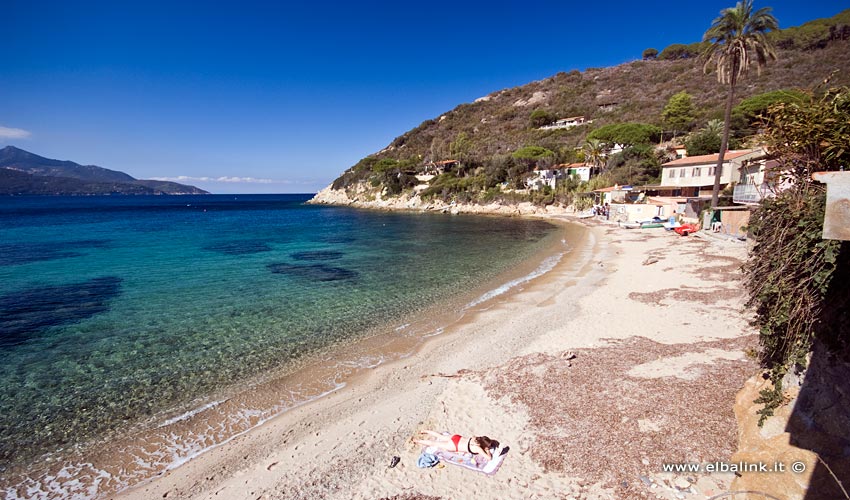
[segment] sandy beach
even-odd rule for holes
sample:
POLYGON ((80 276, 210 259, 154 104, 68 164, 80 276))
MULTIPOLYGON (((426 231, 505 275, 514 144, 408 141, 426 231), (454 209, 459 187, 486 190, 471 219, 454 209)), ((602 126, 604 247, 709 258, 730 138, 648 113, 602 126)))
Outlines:
POLYGON ((490 301, 423 345, 413 356, 374 368, 335 393, 293 410, 149 482, 118 495, 122 499, 180 498, 287 499, 451 499, 463 497, 609 499, 642 498, 706 498, 728 489, 732 474, 675 474, 663 471, 665 463, 727 461, 737 448, 734 397, 758 366, 744 351, 757 346, 756 333, 747 323, 739 269, 747 252, 743 243, 704 236, 681 237, 660 229, 626 231, 600 221, 582 221, 587 227, 583 241, 575 243, 571 255, 547 274, 490 301), (448 465, 421 470, 416 464, 422 448, 410 442, 423 429, 443 430, 464 435, 487 435, 511 447, 499 471, 491 477, 448 465), (390 468, 392 457, 400 457, 398 465, 390 468))

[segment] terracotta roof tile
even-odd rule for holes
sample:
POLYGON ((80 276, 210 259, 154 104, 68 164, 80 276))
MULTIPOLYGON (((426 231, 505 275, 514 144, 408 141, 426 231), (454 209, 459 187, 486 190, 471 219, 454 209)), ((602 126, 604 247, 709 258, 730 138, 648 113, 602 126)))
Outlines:
MULTIPOLYGON (((706 155, 690 156, 675 160, 662 164, 662 167, 670 167, 716 163, 719 154, 710 154, 706 155)), ((753 152, 756 150, 729 150, 724 156, 724 161, 731 160, 753 152)))

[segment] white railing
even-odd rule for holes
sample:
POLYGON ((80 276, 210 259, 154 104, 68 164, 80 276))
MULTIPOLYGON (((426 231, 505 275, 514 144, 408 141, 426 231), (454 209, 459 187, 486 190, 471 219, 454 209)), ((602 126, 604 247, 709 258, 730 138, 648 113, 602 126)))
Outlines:
POLYGON ((739 184, 734 187, 733 198, 733 203, 750 204, 757 204, 767 195, 769 191, 766 185, 739 184))

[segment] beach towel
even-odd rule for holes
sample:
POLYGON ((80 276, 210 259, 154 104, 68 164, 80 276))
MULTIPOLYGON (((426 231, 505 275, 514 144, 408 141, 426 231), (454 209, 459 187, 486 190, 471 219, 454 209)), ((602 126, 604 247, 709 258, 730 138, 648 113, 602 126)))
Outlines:
POLYGON ((439 458, 432 454, 423 451, 417 461, 417 466, 420 468, 430 468, 436 466, 440 462, 439 458))
POLYGON ((429 447, 425 448, 424 452, 436 456, 441 462, 462 467, 473 471, 482 473, 488 476, 492 476, 497 472, 505 458, 509 450, 508 446, 499 445, 499 447, 491 451, 493 459, 488 461, 487 456, 473 454, 465 452, 451 452, 434 447, 429 447))

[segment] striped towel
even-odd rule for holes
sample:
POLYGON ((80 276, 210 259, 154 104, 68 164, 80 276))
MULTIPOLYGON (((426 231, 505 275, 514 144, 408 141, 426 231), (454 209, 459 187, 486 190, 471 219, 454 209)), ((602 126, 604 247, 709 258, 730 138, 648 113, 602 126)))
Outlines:
POLYGON ((488 476, 492 476, 497 472, 505 458, 509 450, 508 446, 501 445, 491 451, 493 459, 489 461, 485 455, 473 454, 466 452, 452 452, 432 447, 427 447, 424 451, 438 457, 440 461, 448 464, 455 465, 477 472, 483 473, 488 476))

